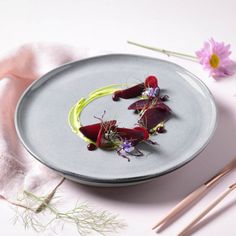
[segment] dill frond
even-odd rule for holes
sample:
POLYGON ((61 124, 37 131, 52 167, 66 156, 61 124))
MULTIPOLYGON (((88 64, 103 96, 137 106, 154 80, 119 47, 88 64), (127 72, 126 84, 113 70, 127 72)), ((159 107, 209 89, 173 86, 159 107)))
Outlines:
POLYGON ((23 196, 17 203, 7 201, 14 206, 15 212, 15 216, 13 219, 14 224, 18 223, 22 223, 25 229, 31 229, 37 232, 43 232, 47 230, 51 230, 56 233, 58 233, 58 230, 63 230, 65 225, 73 225, 80 235, 83 236, 87 235, 93 232, 96 232, 105 235, 112 232, 118 232, 122 229, 126 227, 126 225, 123 220, 120 219, 118 215, 116 215, 104 210, 100 210, 90 206, 85 202, 77 202, 71 209, 67 210, 59 210, 51 200, 55 199, 54 193, 49 202, 48 199, 49 194, 45 197, 37 196, 30 192, 24 191, 23 196))

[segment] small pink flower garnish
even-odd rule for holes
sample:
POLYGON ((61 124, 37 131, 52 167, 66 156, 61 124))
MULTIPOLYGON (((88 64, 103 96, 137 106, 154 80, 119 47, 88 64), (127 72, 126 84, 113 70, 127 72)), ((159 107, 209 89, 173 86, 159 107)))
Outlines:
POLYGON ((217 42, 212 38, 208 41, 210 42, 205 42, 203 48, 200 50, 196 52, 197 58, 198 56, 199 63, 203 65, 205 69, 210 71, 210 76, 211 76, 216 79, 218 78, 230 76, 234 74, 233 67, 235 63, 235 62, 230 59, 229 56, 231 53, 230 49, 230 45, 225 45, 222 41, 221 43, 217 42))

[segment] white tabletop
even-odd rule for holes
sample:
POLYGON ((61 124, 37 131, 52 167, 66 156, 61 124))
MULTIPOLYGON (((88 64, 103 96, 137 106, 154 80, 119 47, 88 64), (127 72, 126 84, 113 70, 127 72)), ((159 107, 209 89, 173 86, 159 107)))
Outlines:
MULTIPOLYGON (((83 49, 90 48, 90 56, 98 52, 116 52, 141 54, 161 58, 172 61, 184 67, 202 79, 212 92, 216 100, 219 114, 218 127, 209 145, 198 157, 185 166, 167 175, 147 183, 135 186, 113 189, 86 187, 66 180, 61 190, 66 199, 86 201, 91 204, 118 214, 127 222, 128 227, 117 235, 139 235, 152 236, 157 234, 150 229, 154 223, 185 196, 211 177, 236 154, 236 77, 215 81, 209 77, 199 64, 165 56, 158 53, 135 47, 126 43, 128 39, 172 50, 189 53, 193 53, 202 47, 204 41, 212 37, 219 41, 224 41, 231 44, 232 58, 236 61, 236 19, 235 14, 236 4, 234 0, 218 1, 214 0, 184 0, 180 1, 160 0, 102 0, 98 1, 88 0, 51 0, 43 1, 23 0, 19 1, 9 0, 0 0, 0 51, 13 48, 26 42, 58 42, 68 44, 83 49)), ((224 235, 231 236, 236 235, 235 221, 236 217, 236 192, 228 196, 209 216, 200 226, 194 235, 224 235)), ((197 204, 168 228, 160 234, 164 236, 175 235, 199 212, 231 184, 236 181, 236 173, 232 172, 197 204)), ((12 225, 11 218, 14 214, 9 205, 0 202, 0 235, 34 236, 39 234, 32 231, 25 231, 22 225, 12 225)), ((58 235, 78 235, 74 228, 67 227, 58 235)), ((46 232, 39 235, 53 235, 53 232, 46 232)))

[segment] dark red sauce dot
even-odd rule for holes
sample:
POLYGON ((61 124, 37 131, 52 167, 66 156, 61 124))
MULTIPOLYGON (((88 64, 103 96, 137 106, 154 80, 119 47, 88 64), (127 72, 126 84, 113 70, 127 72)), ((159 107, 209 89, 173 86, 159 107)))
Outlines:
POLYGON ((87 148, 89 151, 93 151, 97 149, 97 146, 94 144, 93 143, 89 143, 87 146, 87 148))
POLYGON ((119 96, 118 96, 115 94, 114 93, 112 97, 113 101, 119 101, 120 100, 119 96))
POLYGON ((158 127, 156 131, 159 133, 163 133, 166 132, 165 128, 163 127, 158 127))

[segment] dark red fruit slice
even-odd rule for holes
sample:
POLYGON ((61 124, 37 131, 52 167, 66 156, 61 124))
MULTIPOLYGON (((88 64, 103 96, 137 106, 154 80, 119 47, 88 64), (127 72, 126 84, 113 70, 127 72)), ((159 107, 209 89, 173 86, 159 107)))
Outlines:
POLYGON ((155 76, 151 75, 146 78, 144 84, 146 89, 148 87, 154 88, 158 87, 158 80, 155 76))
POLYGON ((115 145, 112 141, 113 140, 109 140, 105 138, 105 131, 104 127, 101 127, 101 128, 98 134, 96 143, 97 147, 99 147, 105 149, 109 149, 114 148, 114 144, 115 145))
POLYGON ((149 135, 146 129, 144 128, 138 127, 136 127, 132 129, 126 128, 117 128, 116 130, 118 134, 122 139, 135 140, 139 140, 139 141, 148 139, 149 135))
POLYGON ((139 120, 139 123, 143 125, 147 130, 151 130, 153 128, 161 122, 167 120, 169 118, 170 114, 170 112, 166 110, 158 108, 150 108, 152 109, 147 109, 139 120))
POLYGON ((128 108, 128 110, 141 110, 149 105, 150 101, 149 99, 142 99, 140 100, 139 100, 131 104, 128 108))
POLYGON ((150 107, 151 108, 159 108, 170 112, 171 110, 167 105, 160 101, 157 100, 159 99, 141 99, 143 100, 139 100, 131 104, 128 108, 130 110, 142 110, 142 109, 150 107))
POLYGON ((126 99, 133 98, 139 96, 141 96, 144 89, 144 83, 140 83, 140 84, 134 86, 123 90, 119 90, 114 93, 113 96, 113 100, 116 101, 117 101, 119 97, 120 98, 126 99))
POLYGON ((172 112, 171 111, 170 107, 165 104, 166 103, 161 102, 157 102, 156 104, 151 107, 156 108, 158 108, 168 112, 172 112))
POLYGON ((97 140, 98 135, 101 128, 101 126, 106 127, 115 127, 116 123, 116 120, 113 120, 109 121, 105 121, 107 122, 93 124, 91 125, 83 126, 80 128, 80 132, 86 137, 93 141, 94 142, 98 141, 97 140))
POLYGON ((138 127, 133 128, 136 130, 140 130, 139 131, 143 132, 143 137, 144 135, 143 140, 145 140, 149 139, 149 133, 147 129, 146 128, 137 126, 138 127))

